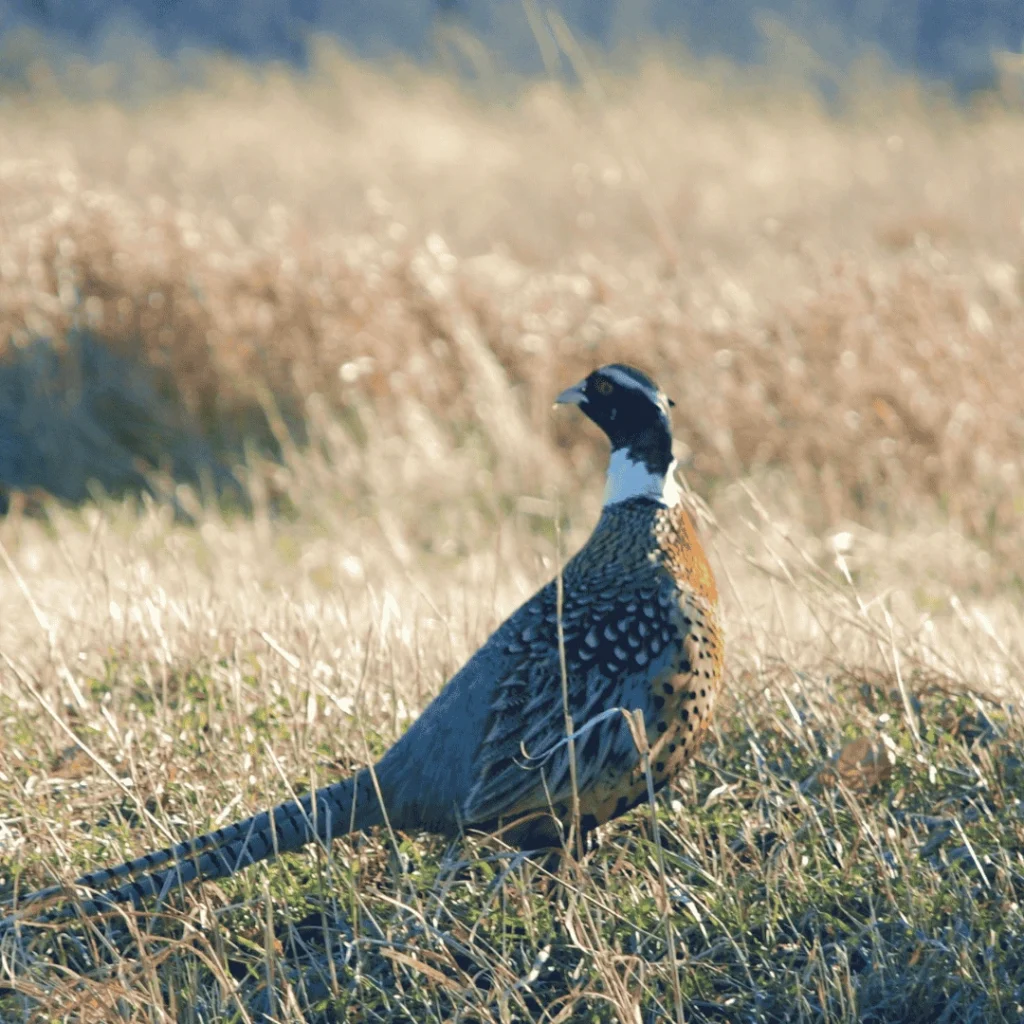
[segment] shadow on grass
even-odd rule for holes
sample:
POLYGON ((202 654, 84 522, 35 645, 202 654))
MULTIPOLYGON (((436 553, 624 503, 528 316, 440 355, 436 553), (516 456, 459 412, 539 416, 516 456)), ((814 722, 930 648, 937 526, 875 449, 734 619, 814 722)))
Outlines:
POLYGON ((242 443, 213 443, 170 388, 162 387, 155 370, 116 353, 86 330, 72 330, 60 344, 41 337, 22 347, 10 346, 0 365, 0 515, 8 512, 13 492, 42 492, 74 505, 102 493, 118 496, 147 494, 160 501, 170 500, 182 515, 173 491, 177 483, 196 487, 205 498, 246 510, 249 502, 233 468, 241 459, 242 443))

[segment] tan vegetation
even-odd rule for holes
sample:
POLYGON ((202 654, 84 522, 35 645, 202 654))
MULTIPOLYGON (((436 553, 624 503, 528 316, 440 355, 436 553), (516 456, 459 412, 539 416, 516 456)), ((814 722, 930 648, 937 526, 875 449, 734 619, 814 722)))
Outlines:
MULTIPOLYGON (((704 488, 768 467, 793 473, 793 490, 818 525, 849 515, 861 521, 917 522, 916 497, 933 496, 969 535, 1004 544, 1022 493, 1022 359, 1017 337, 1022 222, 1020 116, 999 108, 970 114, 929 103, 909 88, 857 93, 849 115, 835 119, 793 88, 700 79, 652 62, 640 75, 574 95, 548 84, 525 86, 513 101, 480 103, 426 76, 388 77, 325 55, 309 82, 271 72, 259 80, 222 71, 206 90, 165 95, 135 110, 107 103, 20 99, 4 109, 0 177, 0 337, 15 347, 40 334, 60 340, 72 324, 90 328, 118 351, 153 367, 207 437, 247 437, 261 418, 264 388, 296 420, 313 393, 342 413, 350 431, 426 444, 445 463, 476 434, 504 474, 494 486, 521 494, 524 479, 551 487, 567 470, 551 450, 547 401, 552 384, 602 360, 633 357, 652 367, 677 399, 681 434, 693 453, 692 481, 704 488)), ((428 451, 423 476, 436 476, 428 451)))
POLYGON ((65 946, 66 971, 38 936, 0 1013, 21 1021, 44 1005, 55 1020, 139 1020, 257 1019, 261 998, 276 1019, 646 1020, 675 1013, 674 972, 687 1020, 938 1020, 1018 1020, 1024 999, 1020 901, 1024 895, 1019 698, 1024 414, 1019 275, 1024 237, 1022 115, 1000 107, 956 110, 903 83, 857 84, 842 114, 826 112, 794 84, 651 62, 633 76, 586 75, 582 91, 537 83, 489 100, 417 72, 376 72, 325 52, 309 78, 219 68, 202 87, 155 96, 138 107, 33 93, 0 106, 0 337, 29 392, 3 392, 33 446, 34 485, 95 477, 114 488, 144 477, 169 492, 193 454, 246 455, 236 475, 251 504, 243 514, 180 485, 174 492, 190 523, 159 502, 99 498, 77 509, 45 501, 0 523, 0 885, 25 891, 241 816, 362 762, 392 740, 497 622, 582 541, 598 510, 605 453, 593 430, 550 400, 596 364, 622 358, 645 366, 671 394, 688 481, 710 506, 705 525, 724 594, 729 639, 728 692, 704 759, 659 806, 665 869, 660 871, 648 814, 634 813, 608 830, 603 846, 547 896, 538 867, 508 863, 476 839, 454 853, 421 836, 360 838, 183 895, 179 919, 139 944, 122 933, 115 953, 65 946), (279 927, 312 914, 304 960, 279 927), (33 376, 39 336, 50 337, 61 358, 33 376), (83 360, 83 331, 124 361, 83 360), (679 971, 665 960, 665 927, 674 928, 679 971), (335 1018, 298 1008, 332 999, 335 1018))

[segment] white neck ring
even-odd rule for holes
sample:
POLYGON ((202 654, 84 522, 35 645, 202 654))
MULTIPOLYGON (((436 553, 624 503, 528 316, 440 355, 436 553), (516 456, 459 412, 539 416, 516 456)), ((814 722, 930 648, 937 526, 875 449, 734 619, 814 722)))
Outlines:
POLYGON ((626 449, 619 449, 612 452, 609 464, 603 504, 607 507, 632 498, 645 497, 654 500, 667 507, 675 506, 681 498, 681 489, 675 479, 676 460, 672 461, 664 475, 653 472, 642 462, 633 460, 626 449))

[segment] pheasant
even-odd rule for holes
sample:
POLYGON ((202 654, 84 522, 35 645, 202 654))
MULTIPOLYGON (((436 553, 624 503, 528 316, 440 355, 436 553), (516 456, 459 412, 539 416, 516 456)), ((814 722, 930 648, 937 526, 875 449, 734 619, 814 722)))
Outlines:
MULTIPOLYGON (((625 713, 641 710, 655 789, 664 785, 691 756, 706 729, 722 676, 723 654, 715 580, 675 481, 668 398, 644 373, 626 365, 612 363, 559 394, 556 403, 576 405, 609 437, 611 452, 602 512, 593 533, 561 573, 513 613, 491 636, 373 768, 249 818, 126 863, 86 874, 75 883, 96 895, 76 905, 87 913, 165 893, 193 880, 221 878, 257 862, 311 844, 387 823, 396 830, 424 830, 453 838, 469 829, 502 832, 512 843, 527 849, 558 845, 573 814, 573 785, 578 796, 578 822, 584 834, 642 802, 648 794, 645 768, 625 713), (565 705, 573 722, 570 744, 565 705)), ((57 886, 24 897, 20 906, 63 893, 57 886)))

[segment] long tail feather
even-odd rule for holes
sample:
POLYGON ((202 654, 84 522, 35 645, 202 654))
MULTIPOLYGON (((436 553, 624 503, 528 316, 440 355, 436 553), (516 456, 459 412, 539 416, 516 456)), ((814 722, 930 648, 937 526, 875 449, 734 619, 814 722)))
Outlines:
MULTIPOLYGON (((314 841, 329 843, 333 838, 381 823, 382 815, 370 773, 364 770, 355 776, 319 790, 314 795, 308 794, 268 811, 114 867, 93 871, 76 880, 75 885, 99 894, 74 904, 86 915, 98 914, 117 904, 130 903, 137 905, 153 895, 162 898, 175 889, 197 879, 206 880, 226 877, 250 865, 282 853, 294 851, 314 841)), ((19 912, 30 906, 68 893, 60 886, 34 892, 19 900, 19 912)), ((68 917, 73 912, 70 904, 46 914, 42 921, 68 917)), ((14 924, 15 917, 0 920, 0 936, 14 924)))

